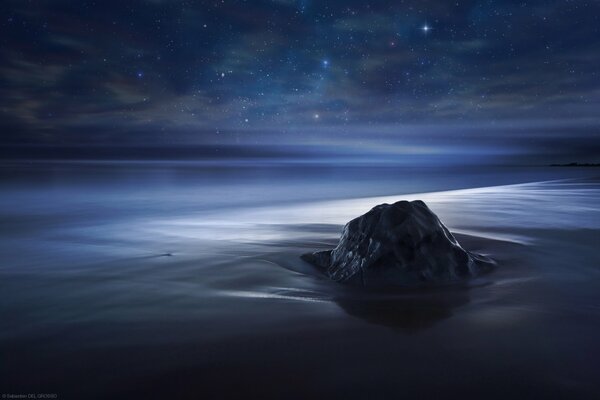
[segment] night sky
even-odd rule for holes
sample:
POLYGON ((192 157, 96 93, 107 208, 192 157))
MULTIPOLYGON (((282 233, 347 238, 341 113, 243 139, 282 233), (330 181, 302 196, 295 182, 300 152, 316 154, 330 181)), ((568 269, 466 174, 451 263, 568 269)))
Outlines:
POLYGON ((354 1, 274 0, 270 1, 84 0, 4 0, 0 6, 0 142, 6 145, 83 145, 90 146, 235 145, 251 147, 277 146, 344 149, 376 153, 499 156, 564 161, 595 161, 600 148, 600 1, 446 1, 438 0, 354 1))

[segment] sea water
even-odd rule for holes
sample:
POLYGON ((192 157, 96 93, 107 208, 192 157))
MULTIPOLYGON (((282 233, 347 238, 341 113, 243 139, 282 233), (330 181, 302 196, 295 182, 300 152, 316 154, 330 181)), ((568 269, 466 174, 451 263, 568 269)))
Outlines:
POLYGON ((495 398, 587 398, 600 395, 600 345, 596 338, 600 332, 600 187, 594 168, 496 167, 408 167, 263 164, 124 162, 4 163, 0 169, 0 295, 0 387, 4 393, 55 393, 61 398, 202 398, 253 397, 282 398, 393 398, 401 396, 459 396, 463 394, 495 398), (388 293, 367 293, 328 281, 298 257, 304 252, 333 247, 344 223, 382 202, 423 199, 467 248, 494 257, 500 265, 494 272, 458 287, 388 293))

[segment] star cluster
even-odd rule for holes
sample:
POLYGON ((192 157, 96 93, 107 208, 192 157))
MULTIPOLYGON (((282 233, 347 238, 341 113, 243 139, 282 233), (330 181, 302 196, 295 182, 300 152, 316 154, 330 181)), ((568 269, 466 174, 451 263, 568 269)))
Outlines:
POLYGON ((3 143, 29 143, 148 144, 173 143, 262 145, 272 143, 385 147, 392 145, 425 145, 439 150, 473 146, 521 153, 549 153, 560 147, 562 152, 578 154, 597 150, 600 101, 600 2, 579 0, 545 1, 488 1, 400 0, 396 1, 234 0, 198 1, 171 0, 37 1, 5 0, 0 7, 0 120, 3 143))

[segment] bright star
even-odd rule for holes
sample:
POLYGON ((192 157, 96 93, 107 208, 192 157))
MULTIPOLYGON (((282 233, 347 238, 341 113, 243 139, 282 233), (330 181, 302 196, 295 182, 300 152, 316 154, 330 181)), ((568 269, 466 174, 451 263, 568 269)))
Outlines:
POLYGON ((327 60, 323 60, 322 63, 324 67, 327 67, 329 65, 329 61, 327 60))
POLYGON ((320 116, 317 112, 315 115, 314 113, 314 118, 317 119, 321 118, 320 117, 320 116))
POLYGON ((431 31, 431 27, 429 27, 426 23, 422 28, 422 29, 426 34, 430 29, 431 31))

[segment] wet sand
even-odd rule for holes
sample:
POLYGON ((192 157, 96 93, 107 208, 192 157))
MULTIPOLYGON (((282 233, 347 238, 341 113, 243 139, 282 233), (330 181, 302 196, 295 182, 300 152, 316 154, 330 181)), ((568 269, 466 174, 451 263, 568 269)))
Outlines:
POLYGON ((0 385, 3 393, 57 393, 60 398, 401 398, 512 398, 579 399, 600 397, 600 341, 600 256, 598 251, 600 186, 597 180, 587 179, 406 195, 292 203, 281 207, 267 206, 168 217, 137 215, 135 219, 50 225, 33 236, 26 226, 3 234, 2 252, 9 261, 0 267, 2 329, 0 333, 0 385), (488 255, 499 262, 496 270, 460 285, 375 292, 332 283, 298 257, 303 252, 331 247, 337 240, 343 222, 378 203, 399 198, 422 198, 454 232, 465 249, 488 255))

